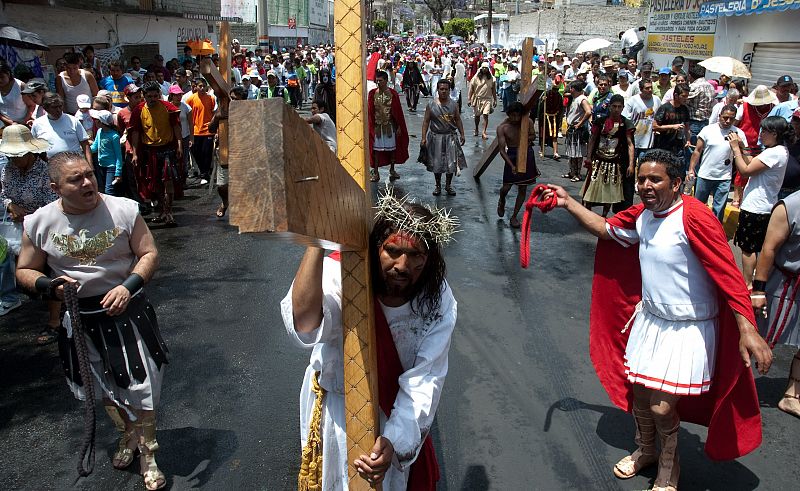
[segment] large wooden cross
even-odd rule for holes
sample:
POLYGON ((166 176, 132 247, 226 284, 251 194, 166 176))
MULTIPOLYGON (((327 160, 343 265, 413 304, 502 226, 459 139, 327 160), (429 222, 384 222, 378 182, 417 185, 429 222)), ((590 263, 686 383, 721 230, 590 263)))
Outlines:
MULTIPOLYGON (((374 323, 367 242, 372 202, 368 196, 365 97, 365 53, 364 4, 359 0, 336 0, 334 4, 338 158, 309 126, 279 98, 253 101, 232 101, 229 113, 230 135, 229 161, 230 173, 230 221, 244 233, 268 233, 272 236, 341 251, 346 426, 349 464, 363 454, 369 455, 379 430, 374 323)), ((369 490, 369 484, 358 476, 352 465, 348 465, 349 488, 353 490, 369 490)))
MULTIPOLYGON (((538 98, 533 98, 536 91, 536 80, 532 78, 533 38, 525 38, 522 45, 521 84, 520 99, 525 109, 520 127, 520 140, 517 153, 517 173, 525 173, 527 166, 528 138, 530 121, 527 114, 539 103, 538 98)), ((499 153, 499 143, 496 137, 484 151, 478 163, 474 168, 473 176, 477 181, 499 153)), ((541 74, 538 76, 547 76, 541 74)))

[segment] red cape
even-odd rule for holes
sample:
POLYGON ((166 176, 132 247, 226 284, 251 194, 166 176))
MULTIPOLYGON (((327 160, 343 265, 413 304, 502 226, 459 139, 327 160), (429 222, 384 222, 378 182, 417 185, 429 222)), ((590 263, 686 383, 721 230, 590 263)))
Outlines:
MULTIPOLYGON (((717 286, 719 304, 719 321, 716 359, 713 382, 710 391, 702 395, 682 397, 678 405, 680 419, 709 427, 705 452, 712 460, 731 460, 747 454, 759 446, 762 440, 759 402, 751 370, 744 366, 738 351, 739 333, 734 316, 734 310, 756 324, 747 288, 728 244, 724 230, 709 208, 692 197, 684 196, 684 227, 692 250, 717 286)), ((630 411, 632 399, 632 384, 627 381, 623 359, 630 330, 620 333, 641 298, 641 274, 638 256, 638 246, 624 248, 613 240, 599 240, 596 252, 590 318, 590 354, 598 376, 612 402, 624 411, 630 411)), ((635 228, 636 219, 645 208, 640 203, 608 219, 608 224, 625 229, 635 228)))
POLYGON ((378 62, 382 58, 378 52, 373 52, 370 57, 367 63, 366 70, 366 80, 371 81, 375 81, 376 74, 378 62))
MULTIPOLYGON (((391 115, 395 122, 397 131, 396 136, 396 149, 394 152, 394 164, 401 164, 408 160, 409 156, 408 152, 409 140, 408 134, 400 100, 399 95, 394 89, 388 89, 392 94, 391 111, 391 115)), ((374 114, 375 114, 374 95, 378 89, 372 89, 368 95, 368 137, 370 164, 373 167, 388 165, 390 162, 376 162, 373 153, 373 149, 375 133, 374 114)))

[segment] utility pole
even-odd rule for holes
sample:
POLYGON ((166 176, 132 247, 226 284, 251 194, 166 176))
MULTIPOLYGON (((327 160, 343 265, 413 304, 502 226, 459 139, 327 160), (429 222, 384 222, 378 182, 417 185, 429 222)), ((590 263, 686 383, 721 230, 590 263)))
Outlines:
POLYGON ((488 21, 487 40, 487 44, 491 46, 492 40, 492 11, 493 7, 492 0, 488 0, 488 21))
POLYGON ((268 7, 268 0, 258 0, 256 13, 257 15, 257 44, 264 50, 265 54, 272 52, 269 48, 269 30, 268 7))

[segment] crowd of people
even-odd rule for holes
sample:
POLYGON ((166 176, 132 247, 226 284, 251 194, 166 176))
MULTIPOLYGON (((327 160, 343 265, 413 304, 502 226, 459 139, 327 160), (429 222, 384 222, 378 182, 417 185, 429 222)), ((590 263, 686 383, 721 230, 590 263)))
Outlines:
MULTIPOLYGON (((398 166, 409 160, 409 131, 403 111, 417 112, 421 97, 426 98, 418 159, 433 176, 433 196, 456 196, 453 180, 466 166, 463 112, 471 112, 474 137, 488 140, 490 116, 499 106, 505 117, 495 130, 504 172, 497 205, 498 217, 506 217, 506 197, 515 186, 518 194, 508 224, 516 229, 528 189, 540 175, 535 157, 551 147, 553 161, 560 162, 559 145, 569 161, 561 177, 582 184, 578 201, 559 186, 549 186, 542 195, 570 212, 589 232, 625 247, 646 244, 658 246, 638 259, 651 277, 638 277, 642 292, 625 353, 639 449, 614 467, 617 477, 628 478, 657 463, 656 489, 677 489, 678 399, 709 393, 712 382, 731 387, 749 383, 741 369, 735 379, 714 374, 716 350, 729 350, 730 344, 713 344, 717 316, 741 331, 740 353, 748 370, 751 353, 765 374, 776 342, 800 346, 798 295, 800 191, 800 112, 795 81, 786 73, 770 88, 727 76, 707 80, 704 66, 677 56, 668 68, 638 61, 639 37, 621 32, 622 54, 546 52, 533 55, 530 100, 522 101, 522 51, 448 42, 442 38, 371 41, 366 62, 369 180, 378 183, 384 166, 391 181, 401 178, 398 166), (738 270, 722 230, 735 215, 739 220, 732 242, 742 250, 742 266, 738 270), (671 360, 684 335, 663 334, 676 323, 695 334, 695 344, 671 360), (673 292, 653 283, 653 278, 679 278, 673 292), (718 311, 716 283, 731 308, 718 311), (659 223, 675 212, 666 238, 659 223), (740 311, 742 299, 750 298, 749 314, 740 311), (697 227, 713 229, 705 243, 697 227), (695 271, 699 263, 709 272, 705 277, 695 271), (679 310, 681 300, 693 309, 679 310)), ((45 345, 58 339, 65 291, 49 274, 80 282, 85 325, 116 326, 124 341, 117 351, 96 352, 93 361, 102 377, 103 402, 121 434, 113 467, 128 468, 140 452, 146 489, 161 489, 167 481, 155 462, 155 414, 167 351, 142 288, 156 269, 158 254, 143 215, 153 224, 177 226, 173 205, 188 185, 216 183, 221 199, 215 215, 222 219, 227 211, 227 170, 217 164, 219 122, 225 118, 219 100, 279 98, 297 110, 311 109, 305 120, 336 151, 335 48, 325 46, 276 51, 245 50, 236 39, 231 46, 233 90, 217 95, 198 69, 202 59, 187 47, 181 57, 165 62, 160 54, 145 69, 138 57, 101 64, 90 47, 59 58, 54 91, 37 79, 20 80, 6 63, 0 60, 0 153, 7 161, 0 177, 5 214, 19 229, 20 241, 2 256, 0 317, 21 306, 14 270, 21 286, 48 298, 48 318, 35 341, 45 345), (137 359, 142 367, 117 363, 122 359, 137 359)), ((365 480, 406 487, 415 458, 431 466, 428 431, 446 373, 447 354, 457 307, 444 277, 440 246, 450 238, 448 215, 386 198, 382 201, 371 244, 382 310, 379 322, 396 331, 411 319, 438 333, 429 359, 414 359, 425 339, 396 344, 401 389, 414 396, 388 412, 373 454, 354 463, 365 480), (404 375, 415 370, 437 374, 420 382, 404 375), (401 465, 392 471, 392 453, 400 452, 401 465), (434 326, 424 316, 437 314, 434 326)), ((281 309, 290 335, 301 346, 315 348, 303 388, 302 423, 322 426, 302 435, 304 448, 341 438, 342 401, 336 383, 342 376, 325 368, 339 355, 330 343, 341 335, 338 274, 336 260, 310 247, 281 309), (318 399, 330 392, 322 422, 318 399)), ((346 456, 332 446, 309 460, 320 476, 303 467, 301 482, 339 483, 347 474, 346 456)), ((791 364, 787 391, 778 406, 800 418, 800 350, 791 364)), ((706 414, 693 412, 689 420, 708 423, 706 414)), ((709 435, 722 449, 732 442, 709 435)))

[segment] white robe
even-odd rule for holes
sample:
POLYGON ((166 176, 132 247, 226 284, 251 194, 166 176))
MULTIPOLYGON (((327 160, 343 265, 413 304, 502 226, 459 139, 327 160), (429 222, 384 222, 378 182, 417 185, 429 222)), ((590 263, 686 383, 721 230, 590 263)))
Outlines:
MULTIPOLYGON (((387 472, 383 484, 384 491, 405 491, 411 465, 416 459, 423 443, 431 428, 448 368, 448 352, 456 318, 457 304, 448 285, 445 281, 439 312, 426 320, 411 311, 411 302, 396 308, 382 306, 404 371, 399 380, 399 391, 389 418, 380 411, 380 433, 392 442, 395 452, 392 465, 387 472)), ((310 333, 302 334, 295 331, 293 323, 291 289, 281 303, 282 316, 288 333, 298 346, 312 350, 300 395, 300 417, 301 445, 305 447, 315 398, 311 388, 311 381, 316 371, 320 372, 319 383, 326 391, 322 414, 323 470, 322 490, 347 490, 347 450, 345 424, 340 262, 327 258, 323 262, 323 319, 321 325, 310 333)))

